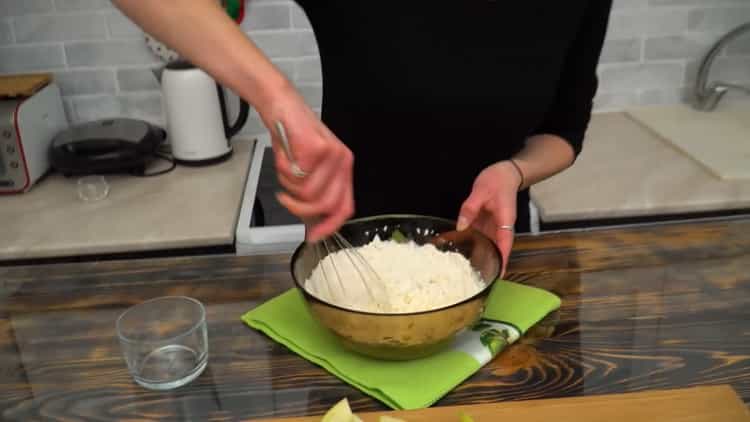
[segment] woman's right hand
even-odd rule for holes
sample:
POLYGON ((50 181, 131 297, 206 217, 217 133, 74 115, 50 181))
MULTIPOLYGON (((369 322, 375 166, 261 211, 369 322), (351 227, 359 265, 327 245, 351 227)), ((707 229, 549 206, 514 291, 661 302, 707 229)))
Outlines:
POLYGON ((184 58, 206 71, 219 82, 247 100, 258 112, 274 138, 274 148, 279 179, 287 192, 279 195, 279 200, 291 212, 308 224, 307 239, 313 241, 335 232, 353 213, 354 205, 352 189, 352 154, 320 120, 284 76, 229 16, 216 0, 193 0, 187 8, 178 0, 112 0, 116 5, 148 32, 174 49, 184 58), (308 175, 302 179, 293 175, 290 164, 281 150, 276 127, 277 120, 284 124, 294 154, 300 166, 308 175))
POLYGON ((276 167, 280 184, 286 191, 277 194, 277 198, 281 204, 305 223, 307 227, 306 239, 312 242, 322 239, 339 229, 354 213, 353 183, 352 174, 354 155, 324 124, 304 101, 294 88, 289 87, 281 94, 276 96, 271 105, 263 110, 259 110, 261 117, 272 136, 276 167), (306 175, 301 177, 293 172, 292 166, 283 149, 281 139, 276 127, 276 122, 281 122, 285 128, 294 159, 306 175))

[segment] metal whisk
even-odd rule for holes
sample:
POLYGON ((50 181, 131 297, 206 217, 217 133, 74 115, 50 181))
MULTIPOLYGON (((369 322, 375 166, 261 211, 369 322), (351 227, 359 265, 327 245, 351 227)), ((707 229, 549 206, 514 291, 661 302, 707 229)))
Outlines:
MULTIPOLYGON (((369 262, 346 238, 337 231, 330 236, 314 244, 316 255, 329 293, 333 298, 332 282, 335 278, 335 288, 340 288, 342 292, 347 292, 347 283, 355 280, 345 280, 343 266, 351 265, 357 275, 357 281, 363 285, 371 300, 385 309, 390 308, 390 302, 382 280, 369 262), (327 270, 323 260, 329 255, 328 261, 331 271, 327 270), (336 256, 345 256, 345 260, 336 263, 336 256)), ((295 176, 304 178, 307 174, 297 164, 291 149, 283 124, 277 120, 276 127, 282 142, 282 146, 295 176)))
POLYGON ((364 256, 345 238, 339 232, 335 232, 329 237, 315 243, 314 246, 321 271, 330 295, 334 296, 333 288, 338 288, 346 294, 352 292, 351 287, 347 288, 347 283, 356 282, 361 283, 371 300, 382 308, 387 309, 389 305, 388 296, 383 283, 377 272, 364 256), (354 280, 349 279, 345 276, 347 267, 353 268, 355 273, 354 280), (324 259, 328 256, 328 260, 324 259))

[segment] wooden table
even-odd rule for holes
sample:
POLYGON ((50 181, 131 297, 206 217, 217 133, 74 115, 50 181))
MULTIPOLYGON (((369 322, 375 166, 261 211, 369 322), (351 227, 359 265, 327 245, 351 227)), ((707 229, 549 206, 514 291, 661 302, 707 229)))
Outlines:
MULTIPOLYGON (((290 287, 287 256, 250 257, 216 256, 212 257, 99 262, 0 268, 0 419, 12 421, 57 420, 120 420, 129 419, 232 420, 283 415, 318 415, 342 397, 349 396, 356 411, 385 409, 381 405, 239 322, 240 314, 290 287), (167 294, 192 296, 207 304, 210 349, 209 368, 189 386, 170 392, 150 392, 135 385, 128 374, 115 336, 114 320, 127 307, 146 299, 167 294)), ((587 395, 730 383, 746 403, 750 402, 750 219, 729 220, 518 238, 508 278, 552 290, 563 297, 562 309, 436 404, 445 405, 587 395)))

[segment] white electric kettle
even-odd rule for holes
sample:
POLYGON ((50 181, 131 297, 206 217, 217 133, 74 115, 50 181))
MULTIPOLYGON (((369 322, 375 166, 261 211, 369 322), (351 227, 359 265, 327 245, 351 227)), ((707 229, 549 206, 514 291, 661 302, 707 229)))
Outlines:
POLYGON ((172 154, 176 162, 189 165, 198 165, 211 164, 222 161, 231 156, 232 150, 230 140, 246 123, 250 106, 241 98, 239 114, 235 123, 230 125, 228 121, 224 90, 207 73, 187 62, 181 60, 169 63, 161 72, 161 88, 165 110, 168 139, 172 149, 172 154))

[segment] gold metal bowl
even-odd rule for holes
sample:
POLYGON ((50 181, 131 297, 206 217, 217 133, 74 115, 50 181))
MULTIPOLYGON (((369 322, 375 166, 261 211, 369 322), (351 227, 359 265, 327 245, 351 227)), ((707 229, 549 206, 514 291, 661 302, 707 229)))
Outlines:
POLYGON ((442 250, 450 250, 463 254, 480 274, 485 285, 481 291, 455 304, 421 312, 407 313, 373 313, 350 309, 327 302, 313 295, 304 288, 304 284, 323 256, 319 256, 312 245, 304 243, 298 247, 293 255, 291 263, 294 282, 303 293, 311 313, 340 340, 343 346, 358 353, 374 358, 390 360, 407 360, 425 357, 441 351, 450 345, 457 333, 478 321, 484 309, 485 302, 494 281, 499 276, 502 260, 494 243, 480 232, 470 229, 460 232, 454 232, 455 222, 433 217, 410 215, 386 215, 352 220, 340 228, 340 233, 355 246, 367 245, 377 234, 383 239, 390 239, 396 228, 408 239, 420 244, 432 243, 442 250))

